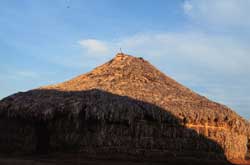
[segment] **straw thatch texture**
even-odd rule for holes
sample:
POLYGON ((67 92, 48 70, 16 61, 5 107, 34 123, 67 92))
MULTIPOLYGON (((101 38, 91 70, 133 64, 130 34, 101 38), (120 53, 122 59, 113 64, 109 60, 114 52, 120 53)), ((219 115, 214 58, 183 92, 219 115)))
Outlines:
POLYGON ((250 161, 250 139, 248 139, 248 143, 247 146, 248 150, 247 155, 247 157, 250 161))
POLYGON ((0 122, 8 124, 8 129, 0 125, 0 130, 9 136, 0 136, 0 145, 4 146, 6 141, 12 141, 16 143, 11 151, 18 151, 23 145, 28 146, 25 151, 44 150, 64 151, 71 150, 88 153, 97 152, 108 153, 106 152, 132 154, 158 156, 162 155, 183 156, 211 157, 216 158, 243 159, 247 151, 248 122, 227 107, 211 101, 204 97, 197 94, 166 76, 142 58, 137 58, 119 53, 114 59, 88 73, 59 84, 48 86, 22 93, 17 93, 0 101, 0 122))

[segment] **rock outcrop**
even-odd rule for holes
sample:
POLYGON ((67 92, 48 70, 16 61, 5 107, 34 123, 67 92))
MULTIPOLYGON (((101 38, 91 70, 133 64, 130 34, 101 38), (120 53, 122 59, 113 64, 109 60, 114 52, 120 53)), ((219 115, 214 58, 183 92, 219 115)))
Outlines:
POLYGON ((144 59, 118 53, 115 58, 87 73, 62 83, 43 87, 25 92, 17 93, 0 101, 0 152, 20 153, 49 152, 57 151, 66 152, 73 151, 93 155, 100 153, 108 155, 127 157, 133 156, 160 160, 183 157, 195 157, 207 159, 244 159, 246 155, 249 130, 249 123, 229 108, 199 95, 163 74, 144 59))

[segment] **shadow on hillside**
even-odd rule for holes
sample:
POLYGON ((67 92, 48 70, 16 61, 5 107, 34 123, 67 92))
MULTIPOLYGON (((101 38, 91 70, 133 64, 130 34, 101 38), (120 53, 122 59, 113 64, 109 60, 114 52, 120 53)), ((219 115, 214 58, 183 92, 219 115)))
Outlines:
POLYGON ((123 161, 139 162, 143 161, 152 162, 157 162, 165 164, 173 163, 182 164, 209 164, 218 162, 222 164, 227 163, 223 148, 218 144, 193 130, 183 126, 183 120, 177 118, 170 113, 155 105, 138 100, 125 96, 121 96, 95 89, 87 91, 75 91, 67 92, 52 90, 34 90, 23 93, 18 93, 0 101, 13 104, 0 113, 0 131, 2 132, 0 136, 0 152, 15 155, 24 155, 33 157, 35 153, 40 154, 56 155, 59 160, 65 159, 68 156, 59 156, 67 153, 78 153, 68 158, 75 161, 74 156, 78 155, 76 160, 80 162, 87 159, 95 160, 116 161, 116 165, 123 161), (18 111, 12 108, 18 106, 18 111), (224 162, 218 161, 223 159, 224 162))
POLYGON ((250 160, 250 137, 248 138, 247 149, 248 149, 247 152, 246 159, 249 160, 250 160))

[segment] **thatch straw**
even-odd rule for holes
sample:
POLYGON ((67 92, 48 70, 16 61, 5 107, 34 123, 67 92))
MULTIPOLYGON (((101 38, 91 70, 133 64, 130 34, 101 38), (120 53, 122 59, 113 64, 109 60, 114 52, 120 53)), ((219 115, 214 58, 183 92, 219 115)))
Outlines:
MULTIPOLYGON (((223 105, 211 101, 176 82, 159 71, 148 62, 141 58, 137 58, 123 54, 118 54, 115 58, 90 72, 79 76, 71 80, 58 84, 43 87, 25 92, 14 94, 0 101, 0 117, 5 118, 17 118, 30 121, 47 121, 54 120, 59 114, 67 114, 68 118, 74 118, 82 114, 86 120, 92 119, 107 122, 123 122, 129 125, 138 119, 157 121, 159 123, 184 126, 192 128, 196 130, 202 128, 208 128, 203 135, 208 136, 210 129, 218 129, 218 131, 225 130, 229 136, 242 137, 243 138, 249 134, 249 123, 229 108, 223 105), (131 101, 132 98, 137 101, 131 101)), ((233 155, 231 149, 223 148, 228 151, 230 156, 233 155)), ((216 135, 213 140, 221 141, 221 139, 217 139, 219 135, 216 135)), ((245 152, 243 148, 241 154, 245 152)))

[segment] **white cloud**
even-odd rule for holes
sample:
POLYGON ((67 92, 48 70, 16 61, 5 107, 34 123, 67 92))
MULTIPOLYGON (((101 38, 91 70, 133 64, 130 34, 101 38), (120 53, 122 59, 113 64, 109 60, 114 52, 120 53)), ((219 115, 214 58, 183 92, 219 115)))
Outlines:
POLYGON ((10 74, 5 76, 8 78, 17 80, 22 79, 35 79, 39 78, 39 74, 36 72, 31 71, 27 70, 18 70, 20 71, 14 70, 16 71, 12 71, 11 73, 8 73, 10 74))
POLYGON ((184 12, 188 14, 190 11, 191 13, 191 11, 193 8, 192 3, 191 5, 190 1, 184 1, 183 6, 184 12))
POLYGON ((249 11, 250 5, 250 1, 248 0, 186 0, 183 4, 183 8, 185 13, 189 15, 192 20, 199 23, 203 23, 213 25, 220 25, 226 27, 249 27, 250 25, 250 9, 249 11))
POLYGON ((101 40, 91 39, 86 39, 84 40, 80 40, 78 43, 87 50, 88 53, 94 55, 103 55, 107 54, 109 50, 108 51, 108 47, 105 42, 99 41, 101 40))
POLYGON ((36 72, 28 71, 18 71, 16 74, 21 77, 35 78, 39 77, 39 76, 36 72))
POLYGON ((117 47, 122 47, 126 53, 126 51, 132 54, 139 54, 149 57, 149 58, 153 57, 155 58, 160 57, 163 59, 177 63, 180 63, 182 60, 195 66, 201 65, 205 68, 212 69, 216 71, 232 73, 242 73, 249 72, 250 60, 250 47, 246 43, 235 40, 228 38, 217 36, 209 35, 204 33, 184 32, 170 33, 146 34, 141 34, 125 38, 120 40, 117 47))
POLYGON ((250 59, 250 48, 247 43, 234 39, 223 36, 213 35, 204 33, 192 32, 171 32, 167 33, 147 33, 134 35, 119 39, 115 41, 107 41, 93 40, 89 39, 81 40, 81 45, 88 45, 87 53, 82 55, 89 59, 96 60, 95 56, 93 58, 91 52, 94 55, 97 53, 101 55, 102 59, 105 60, 113 56, 117 53, 117 48, 121 47, 124 52, 130 54, 134 55, 143 56, 153 60, 162 59, 174 62, 172 63, 181 64, 184 60, 186 64, 190 64, 195 67, 197 66, 201 66, 212 71, 227 73, 233 73, 237 74, 244 73, 249 73, 250 59), (102 47, 102 44, 95 44, 97 43, 105 43, 105 47, 102 47))

